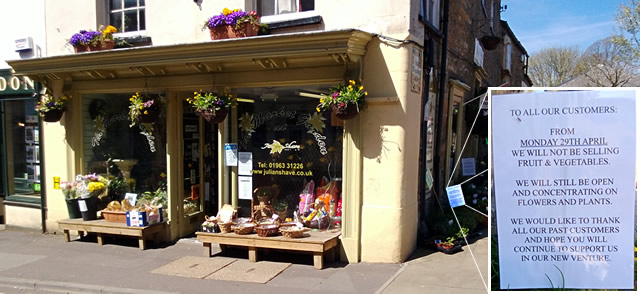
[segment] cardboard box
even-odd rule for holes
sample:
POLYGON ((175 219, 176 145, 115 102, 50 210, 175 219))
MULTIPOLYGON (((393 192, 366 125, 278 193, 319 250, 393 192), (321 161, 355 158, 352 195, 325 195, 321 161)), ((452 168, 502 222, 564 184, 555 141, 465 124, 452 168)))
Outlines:
POLYGON ((126 217, 127 225, 128 226, 141 227, 149 225, 148 224, 147 214, 146 212, 132 211, 127 211, 126 213, 127 219, 126 217))
POLYGON ((158 208, 158 213, 150 216, 148 216, 147 212, 131 211, 126 212, 126 218, 127 226, 131 226, 140 227, 147 226, 153 224, 162 222, 163 220, 162 208, 158 208))

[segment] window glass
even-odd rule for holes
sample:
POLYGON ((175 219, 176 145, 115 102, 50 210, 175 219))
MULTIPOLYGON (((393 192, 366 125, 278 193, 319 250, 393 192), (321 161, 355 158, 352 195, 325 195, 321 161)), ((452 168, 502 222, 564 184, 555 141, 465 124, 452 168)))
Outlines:
POLYGON ((200 166, 200 136, 199 117, 187 102, 183 99, 183 154, 184 188, 183 211, 184 215, 188 215, 197 212, 201 211, 200 187, 201 183, 200 166))
POLYGON ((308 11, 315 10, 315 0, 257 0, 257 11, 259 15, 264 16, 275 15, 308 11))
MULTIPOLYGON (((328 214, 335 216, 341 199, 342 157, 343 122, 332 116, 330 111, 317 113, 316 107, 319 102, 318 98, 307 98, 299 95, 302 90, 290 88, 277 88, 273 89, 239 89, 238 96, 247 99, 238 103, 238 118, 237 125, 239 158, 251 157, 252 170, 250 175, 243 175, 239 166, 239 177, 247 176, 252 177, 253 205, 259 205, 258 195, 269 194, 275 210, 286 211, 286 217, 292 217, 294 211, 304 214, 309 212, 301 202, 301 196, 309 193, 313 195, 314 199, 321 198, 328 214)), ((251 200, 240 200, 241 213, 249 215, 251 200)))
POLYGON ((145 10, 144 8, 145 2, 141 0, 110 0, 110 24, 117 28, 119 33, 146 30, 145 17, 145 10))
POLYGON ((7 191, 8 195, 33 195, 35 196, 40 194, 40 161, 39 154, 40 150, 38 117, 35 111, 35 100, 15 100, 3 102, 4 114, 4 129, 6 141, 4 146, 7 157, 7 191))
MULTIPOLYGON (((83 107, 83 145, 84 163, 83 170, 87 173, 95 173, 104 175, 111 179, 109 186, 109 193, 113 200, 122 200, 126 192, 138 193, 138 198, 142 197, 144 192, 155 193, 159 191, 166 191, 166 121, 163 111, 154 123, 140 124, 130 127, 129 114, 129 99, 132 94, 97 94, 93 95, 83 95, 82 99, 83 107)), ((160 98, 160 105, 164 105, 164 99, 160 98)))

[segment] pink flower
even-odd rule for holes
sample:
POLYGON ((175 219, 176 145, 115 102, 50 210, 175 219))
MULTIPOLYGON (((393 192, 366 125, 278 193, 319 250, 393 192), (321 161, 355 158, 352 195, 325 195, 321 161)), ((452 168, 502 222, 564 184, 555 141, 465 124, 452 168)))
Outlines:
POLYGON ((336 99, 338 97, 339 93, 338 92, 334 92, 332 98, 332 99, 336 99))

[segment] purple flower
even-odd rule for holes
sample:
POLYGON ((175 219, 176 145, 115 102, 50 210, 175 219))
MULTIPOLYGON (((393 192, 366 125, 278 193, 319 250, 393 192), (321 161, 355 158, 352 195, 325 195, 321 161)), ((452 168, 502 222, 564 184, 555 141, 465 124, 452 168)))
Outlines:
POLYGON ((80 42, 83 34, 77 33, 73 35, 72 36, 70 40, 70 44, 73 46, 79 45, 80 42))
POLYGON ((48 102, 47 105, 49 107, 54 107, 55 105, 55 103, 53 102, 48 102))
POLYGON ((153 100, 149 100, 143 103, 143 107, 148 108, 149 108, 153 105, 155 101, 153 100))
POLYGON ((209 27, 211 28, 219 26, 224 25, 225 16, 222 13, 221 15, 217 15, 210 18, 208 24, 209 27))
POLYGON ((339 95, 339 93, 338 92, 334 92, 332 98, 332 99, 336 99, 339 95))

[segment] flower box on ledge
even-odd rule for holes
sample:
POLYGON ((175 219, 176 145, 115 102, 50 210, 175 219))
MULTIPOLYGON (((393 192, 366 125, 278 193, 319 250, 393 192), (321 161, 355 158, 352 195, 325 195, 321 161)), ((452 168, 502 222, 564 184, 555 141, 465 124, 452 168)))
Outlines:
POLYGON ((209 28, 211 40, 215 40, 256 36, 260 28, 259 19, 255 11, 248 12, 244 12, 238 9, 232 10, 225 8, 221 14, 215 15, 207 20, 203 26, 209 28))

